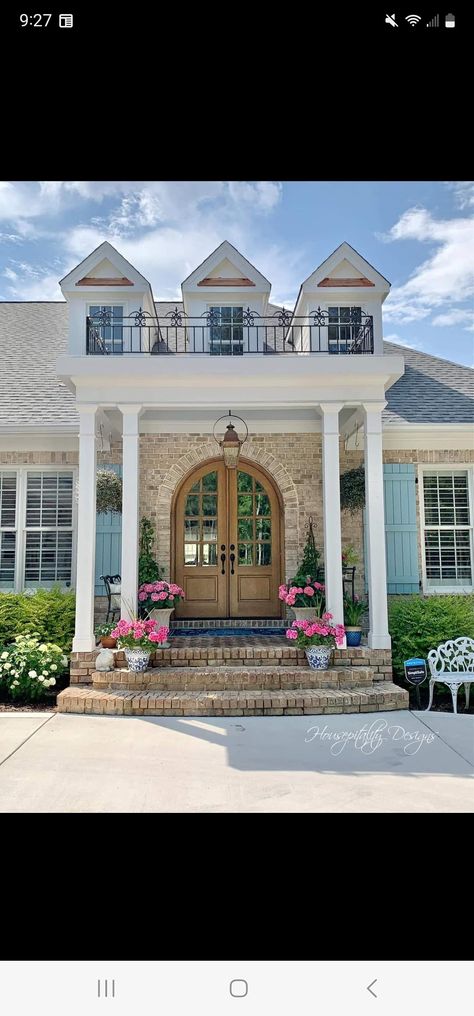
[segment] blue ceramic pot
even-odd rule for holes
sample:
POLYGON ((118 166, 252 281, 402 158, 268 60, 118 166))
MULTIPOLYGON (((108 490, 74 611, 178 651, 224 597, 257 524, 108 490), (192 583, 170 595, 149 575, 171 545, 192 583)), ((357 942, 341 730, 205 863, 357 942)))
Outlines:
POLYGON ((325 646, 311 646, 305 650, 306 655, 310 668, 324 670, 328 669, 330 663, 332 648, 325 646))
POLYGON ((124 648, 124 651, 129 671, 139 672, 143 672, 147 670, 150 657, 150 651, 138 647, 136 648, 124 648))
POLYGON ((346 645, 349 647, 353 647, 360 646, 361 641, 362 631, 360 628, 352 627, 346 627, 345 631, 346 633, 346 645))

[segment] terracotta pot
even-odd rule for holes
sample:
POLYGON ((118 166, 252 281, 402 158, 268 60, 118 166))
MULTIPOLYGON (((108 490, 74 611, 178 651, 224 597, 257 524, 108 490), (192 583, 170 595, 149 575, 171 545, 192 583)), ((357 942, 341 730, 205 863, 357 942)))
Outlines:
POLYGON ((116 639, 109 636, 102 636, 100 642, 101 640, 101 646, 104 648, 112 649, 116 648, 117 643, 116 639))

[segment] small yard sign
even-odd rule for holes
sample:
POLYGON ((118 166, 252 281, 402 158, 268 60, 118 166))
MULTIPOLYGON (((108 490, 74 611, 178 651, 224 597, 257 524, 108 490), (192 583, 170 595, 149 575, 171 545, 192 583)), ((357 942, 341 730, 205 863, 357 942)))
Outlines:
POLYGON ((423 683, 427 676, 426 665, 426 661, 418 658, 412 658, 404 662, 405 678, 413 685, 417 686, 423 683))

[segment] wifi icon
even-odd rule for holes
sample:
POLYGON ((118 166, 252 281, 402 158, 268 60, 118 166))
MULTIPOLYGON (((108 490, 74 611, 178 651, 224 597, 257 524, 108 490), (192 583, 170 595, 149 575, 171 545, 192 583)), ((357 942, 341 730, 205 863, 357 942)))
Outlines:
POLYGON ((422 20, 420 15, 409 15, 405 17, 405 20, 413 27, 422 20))

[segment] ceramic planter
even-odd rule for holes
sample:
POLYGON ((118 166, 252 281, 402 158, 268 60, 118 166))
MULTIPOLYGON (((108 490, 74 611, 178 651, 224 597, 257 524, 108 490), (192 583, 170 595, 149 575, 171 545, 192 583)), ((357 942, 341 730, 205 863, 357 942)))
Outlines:
POLYGON ((101 645, 103 648, 112 649, 116 648, 117 640, 109 636, 101 636, 101 645))
MULTIPOLYGON (((164 626, 164 627, 170 628, 170 617, 174 610, 174 606, 173 608, 157 609, 153 609, 149 611, 149 617, 157 622, 157 628, 164 626)), ((157 647, 162 648, 169 648, 171 642, 167 641, 162 643, 157 643, 157 647)))
POLYGON ((312 646, 304 650, 310 667, 311 669, 324 670, 328 669, 331 660, 332 648, 330 647, 319 645, 321 646, 312 646))
POLYGON ((317 615, 316 608, 308 607, 303 608, 301 607, 291 607, 295 615, 295 619, 300 620, 307 620, 311 621, 317 619, 317 615))
POLYGON ((135 672, 143 672, 147 670, 149 663, 150 655, 150 651, 139 647, 135 648, 128 648, 124 647, 124 652, 129 670, 135 672))
POLYGON ((360 646, 361 641, 362 629, 356 626, 345 626, 346 638, 346 645, 349 647, 353 647, 360 646))

